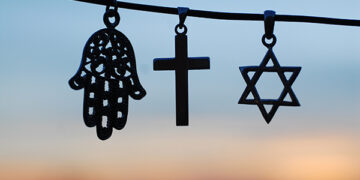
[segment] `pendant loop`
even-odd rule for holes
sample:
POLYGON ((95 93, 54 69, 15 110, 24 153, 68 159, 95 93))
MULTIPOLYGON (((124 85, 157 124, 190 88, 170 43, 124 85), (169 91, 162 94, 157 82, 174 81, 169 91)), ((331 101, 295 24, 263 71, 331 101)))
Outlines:
POLYGON ((276 44, 277 40, 275 35, 273 34, 269 37, 271 38, 266 38, 266 35, 263 35, 262 40, 263 45, 267 47, 267 48, 271 48, 276 44), (271 40, 272 38, 272 41, 268 43, 267 41, 266 43, 266 39, 271 40))
POLYGON ((108 28, 114 28, 119 24, 120 20, 120 16, 118 12, 118 9, 117 2, 118 1, 114 0, 114 9, 110 9, 110 5, 106 6, 106 11, 103 18, 104 22, 104 23, 107 27, 108 28), (112 22, 111 23, 110 18, 115 18, 114 22, 112 22))
POLYGON ((264 19, 265 35, 266 39, 271 39, 273 36, 275 21, 275 13, 276 15, 275 11, 270 10, 266 10, 264 13, 264 19))
POLYGON ((177 35, 182 34, 186 34, 187 32, 187 28, 184 24, 182 28, 180 25, 181 24, 179 24, 175 26, 175 31, 177 35), (179 30, 184 29, 182 32, 179 30))

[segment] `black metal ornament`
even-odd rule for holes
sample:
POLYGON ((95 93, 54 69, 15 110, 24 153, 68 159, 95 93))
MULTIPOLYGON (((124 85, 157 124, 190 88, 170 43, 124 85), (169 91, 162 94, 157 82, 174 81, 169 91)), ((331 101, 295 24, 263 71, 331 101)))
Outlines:
POLYGON ((241 73, 244 79, 247 84, 247 86, 239 100, 238 104, 256 104, 259 108, 261 112, 267 123, 270 123, 277 110, 280 106, 301 106, 293 91, 291 87, 300 72, 301 67, 285 67, 280 65, 272 49, 276 43, 276 38, 274 34, 273 34, 275 18, 275 11, 265 11, 264 15, 265 25, 265 33, 262 39, 262 43, 269 49, 259 66, 248 66, 240 67, 241 73), (278 99, 261 99, 259 94, 256 88, 256 84, 263 72, 273 72, 277 73, 284 86, 284 88, 281 93, 278 99), (269 112, 267 112, 264 105, 273 105, 269 112), (290 77, 286 79, 285 73, 292 73, 290 77), (284 101, 288 94, 291 100, 292 101, 284 101), (250 72, 255 72, 251 79, 248 74, 250 72), (251 92, 252 96, 253 94, 254 99, 247 99, 251 92), (271 59, 273 66, 267 66, 267 65, 271 59), (265 39, 271 40, 273 42, 267 43, 265 39))
POLYGON ((194 58, 188 57, 187 34, 187 28, 184 24, 189 9, 185 8, 179 7, 178 12, 180 21, 178 25, 176 25, 175 30, 176 34, 175 39, 175 58, 158 58, 154 59, 154 71, 167 70, 175 70, 176 92, 176 126, 188 126, 189 122, 188 107, 189 109, 188 94, 188 70, 210 69, 210 57, 198 57, 194 58), (183 30, 182 32, 179 30, 183 30))
POLYGON ((126 125, 128 112, 128 98, 129 94, 133 99, 139 100, 147 94, 140 83, 137 75, 135 59, 133 48, 130 42, 124 34, 114 29, 120 23, 120 17, 117 11, 117 6, 113 9, 107 6, 103 21, 107 27, 94 33, 87 42, 84 49, 81 64, 76 74, 69 80, 69 84, 72 89, 77 90, 84 88, 84 99, 83 116, 86 126, 91 127, 96 126, 98 139, 105 140, 111 136, 113 128, 120 130, 126 125), (115 18, 114 22, 110 22, 110 18, 115 18))

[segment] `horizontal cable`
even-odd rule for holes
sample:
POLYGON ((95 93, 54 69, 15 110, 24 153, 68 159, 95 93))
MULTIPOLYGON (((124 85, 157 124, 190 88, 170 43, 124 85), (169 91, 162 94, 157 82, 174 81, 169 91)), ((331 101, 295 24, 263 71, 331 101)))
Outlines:
MULTIPOLYGON (((275 21, 294 22, 316 23, 336 25, 353 26, 360 26, 360 20, 344 19, 333 18, 321 17, 305 16, 291 15, 275 15, 275 21)), ((189 9, 187 16, 203 18, 217 19, 224 20, 243 20, 264 21, 264 15, 262 14, 237 13, 216 12, 209 11, 195 10, 189 9)), ((140 4, 132 3, 117 1, 117 6, 120 8, 136 10, 152 12, 159 13, 171 14, 178 15, 178 9, 174 8, 158 6, 140 4)), ((114 1, 108 0, 74 0, 77 1, 84 2, 101 5, 105 5, 114 6, 114 1)))

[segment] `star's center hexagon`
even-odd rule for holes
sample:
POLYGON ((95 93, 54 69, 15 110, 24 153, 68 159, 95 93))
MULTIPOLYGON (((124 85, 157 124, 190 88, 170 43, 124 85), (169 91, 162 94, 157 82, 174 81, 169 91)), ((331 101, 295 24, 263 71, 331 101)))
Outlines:
MULTIPOLYGON (((277 73, 278 72, 263 72, 258 81, 256 82, 255 87, 259 93, 260 99, 271 99, 275 100, 279 98, 284 88, 284 86, 279 77, 277 73)), ((256 72, 248 72, 249 75, 256 72)))

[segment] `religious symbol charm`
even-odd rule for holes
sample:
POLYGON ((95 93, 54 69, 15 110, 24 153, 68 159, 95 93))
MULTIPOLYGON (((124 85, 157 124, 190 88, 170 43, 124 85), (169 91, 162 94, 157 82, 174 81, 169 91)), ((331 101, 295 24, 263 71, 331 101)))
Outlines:
POLYGON ((210 61, 208 57, 189 58, 188 55, 187 38, 186 34, 187 32, 187 28, 184 24, 188 10, 188 8, 183 8, 179 7, 178 10, 179 14, 180 22, 175 28, 176 35, 175 38, 175 58, 158 58, 154 59, 154 70, 175 70, 176 92, 176 126, 188 126, 189 117, 188 112, 188 105, 189 107, 188 98, 188 70, 210 69, 210 61), (183 29, 182 33, 179 31, 183 29))
POLYGON ((84 99, 83 116, 86 126, 91 127, 96 126, 98 139, 105 140, 111 136, 113 128, 120 130, 125 126, 127 120, 128 110, 128 97, 130 95, 134 99, 138 100, 144 97, 146 94, 138 79, 133 48, 130 42, 125 35, 114 28, 119 24, 120 18, 115 3, 115 8, 111 9, 107 5, 104 17, 104 22, 107 28, 100 30, 93 34, 87 42, 84 49, 81 64, 77 72, 69 81, 69 86, 75 90, 84 89, 84 99), (109 18, 116 18, 112 24, 109 18))
POLYGON ((240 67, 240 70, 243 77, 247 84, 247 86, 242 95, 238 103, 241 104, 256 104, 259 108, 261 112, 267 123, 270 123, 279 106, 300 106, 300 105, 291 87, 300 72, 301 67, 285 67, 280 65, 272 49, 276 42, 276 38, 274 34, 273 35, 275 12, 273 11, 265 11, 264 15, 265 21, 265 34, 262 39, 263 44, 269 49, 265 56, 263 60, 259 66, 250 66, 240 67), (263 72, 273 72, 277 73, 283 84, 284 88, 280 95, 277 99, 261 99, 255 86, 263 72), (272 105, 271 111, 267 112, 264 105, 272 105), (285 73, 292 73, 290 77, 286 79, 285 73), (291 101, 285 101, 286 95, 289 95, 291 101), (247 99, 251 92, 254 98, 255 99, 247 99), (255 72, 251 79, 248 74, 250 72, 255 72), (266 66, 271 59, 273 66, 266 66), (265 38, 273 41, 270 43, 266 42, 265 38))

